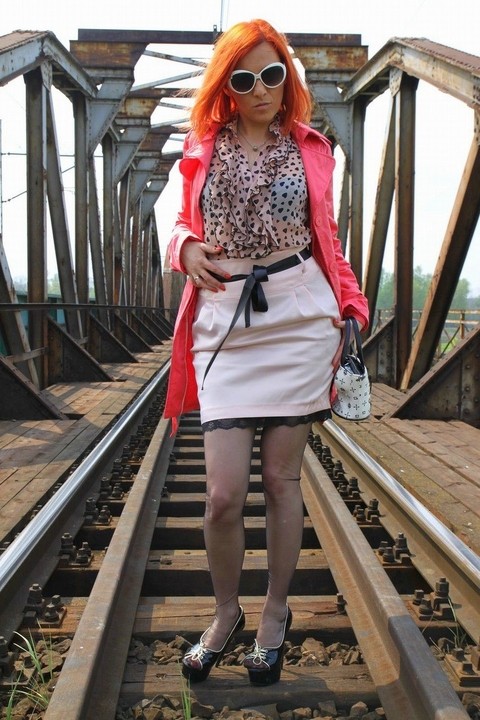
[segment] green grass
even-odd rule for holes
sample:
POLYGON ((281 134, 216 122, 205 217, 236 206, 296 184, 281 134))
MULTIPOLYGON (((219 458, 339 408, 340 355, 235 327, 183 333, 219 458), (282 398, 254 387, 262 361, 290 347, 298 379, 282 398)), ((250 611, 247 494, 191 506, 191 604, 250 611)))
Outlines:
MULTIPOLYGON (((6 720, 10 720, 13 718, 15 705, 20 699, 25 698, 29 699, 33 706, 33 711, 46 709, 48 706, 50 694, 46 686, 52 675, 52 662, 47 663, 47 668, 46 672, 32 635, 28 638, 17 632, 14 634, 19 638, 21 642, 15 642, 14 646, 22 652, 26 652, 33 671, 30 676, 27 683, 23 683, 22 679, 25 675, 26 666, 25 661, 23 668, 18 671, 18 675, 12 683, 12 688, 9 695, 6 710, 6 720)), ((52 652, 52 644, 43 640, 44 644, 50 657, 52 652)))
POLYGON ((191 710, 192 703, 190 689, 190 681, 183 677, 181 665, 180 668, 181 692, 182 709, 184 720, 191 720, 192 716, 192 708, 191 710))

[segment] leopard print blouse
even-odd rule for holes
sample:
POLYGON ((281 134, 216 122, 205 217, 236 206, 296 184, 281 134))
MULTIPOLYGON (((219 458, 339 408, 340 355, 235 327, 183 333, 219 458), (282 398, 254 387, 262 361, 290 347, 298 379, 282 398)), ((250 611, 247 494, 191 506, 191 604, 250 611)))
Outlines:
POLYGON ((275 119, 269 127, 275 138, 260 149, 253 165, 249 165, 247 154, 238 139, 236 120, 224 127, 218 134, 208 176, 202 192, 201 203, 204 220, 205 242, 222 247, 226 258, 265 257, 276 251, 306 247, 310 241, 307 187, 300 151, 290 136, 281 135, 279 120, 275 119))

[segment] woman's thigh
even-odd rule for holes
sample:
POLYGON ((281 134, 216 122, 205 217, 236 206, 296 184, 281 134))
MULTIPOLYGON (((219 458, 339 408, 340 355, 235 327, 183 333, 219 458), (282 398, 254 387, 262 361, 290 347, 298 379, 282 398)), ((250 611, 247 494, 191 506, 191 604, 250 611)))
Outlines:
POLYGON ((294 480, 299 478, 304 452, 311 426, 310 422, 292 426, 284 425, 278 425, 266 426, 262 434, 261 451, 262 472, 264 485, 284 480, 294 480))
POLYGON ((207 499, 231 505, 241 505, 242 509, 247 494, 250 475, 253 440, 255 431, 253 427, 242 428, 216 429, 204 433, 204 442, 206 469, 207 499))

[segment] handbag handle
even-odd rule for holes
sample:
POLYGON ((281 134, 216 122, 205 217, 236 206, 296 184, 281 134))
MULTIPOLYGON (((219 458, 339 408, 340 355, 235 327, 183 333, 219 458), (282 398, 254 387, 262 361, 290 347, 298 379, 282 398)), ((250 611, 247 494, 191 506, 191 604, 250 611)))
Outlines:
POLYGON ((363 367, 365 366, 362 347, 362 342, 357 322, 355 318, 351 317, 347 317, 345 320, 345 338, 342 351, 341 362, 342 366, 344 364, 348 356, 352 352, 349 352, 352 347, 363 367))

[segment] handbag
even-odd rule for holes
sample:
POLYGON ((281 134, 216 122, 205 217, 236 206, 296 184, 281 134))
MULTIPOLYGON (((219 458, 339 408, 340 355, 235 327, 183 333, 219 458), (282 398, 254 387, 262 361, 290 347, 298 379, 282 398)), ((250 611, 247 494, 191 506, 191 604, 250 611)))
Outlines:
POLYGON ((336 396, 332 403, 332 411, 341 418, 356 421, 368 418, 371 410, 371 388, 367 370, 364 361, 362 349, 362 344, 357 322, 354 318, 346 318, 344 331, 345 337, 340 364, 334 376, 333 382, 336 390, 336 396))

